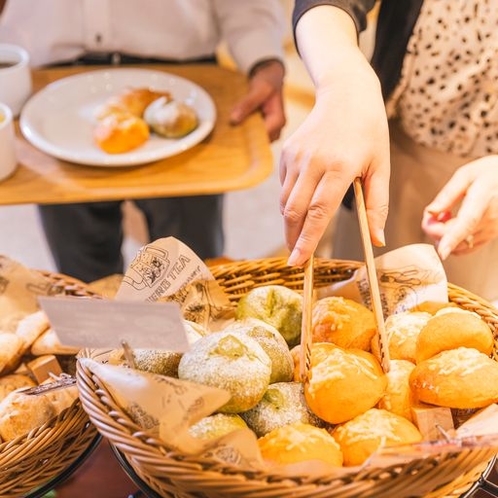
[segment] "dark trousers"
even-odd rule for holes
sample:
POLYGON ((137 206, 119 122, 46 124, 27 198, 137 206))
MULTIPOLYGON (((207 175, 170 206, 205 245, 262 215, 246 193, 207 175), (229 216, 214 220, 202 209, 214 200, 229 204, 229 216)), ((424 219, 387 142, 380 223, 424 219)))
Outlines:
MULTIPOLYGON (((38 206, 44 232, 52 254, 59 271, 87 282, 93 281, 115 273, 124 272, 121 249, 123 238, 121 201, 48 205, 38 206)), ((174 236, 190 247, 202 259, 219 257, 223 254, 224 238, 222 221, 223 195, 198 196, 146 199, 133 201, 144 214, 151 241, 168 236, 174 236)))

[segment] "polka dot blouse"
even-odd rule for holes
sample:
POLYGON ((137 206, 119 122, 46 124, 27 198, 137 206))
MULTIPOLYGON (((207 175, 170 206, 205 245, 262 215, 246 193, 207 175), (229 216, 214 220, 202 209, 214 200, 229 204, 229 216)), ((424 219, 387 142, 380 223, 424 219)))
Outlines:
POLYGON ((425 0, 407 48, 400 81, 388 103, 388 113, 399 117, 404 130, 418 143, 440 150, 458 155, 476 157, 498 153, 498 0, 425 0))

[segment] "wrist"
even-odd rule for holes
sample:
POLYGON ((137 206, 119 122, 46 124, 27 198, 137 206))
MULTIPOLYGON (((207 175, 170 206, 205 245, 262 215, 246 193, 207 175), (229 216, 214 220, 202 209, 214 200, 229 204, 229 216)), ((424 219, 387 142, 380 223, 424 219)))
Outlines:
POLYGON ((277 66, 277 65, 281 67, 282 72, 286 71, 285 70, 283 62, 277 58, 266 58, 258 61, 252 66, 248 72, 248 78, 250 79, 254 77, 259 71, 263 69, 273 65, 277 66))

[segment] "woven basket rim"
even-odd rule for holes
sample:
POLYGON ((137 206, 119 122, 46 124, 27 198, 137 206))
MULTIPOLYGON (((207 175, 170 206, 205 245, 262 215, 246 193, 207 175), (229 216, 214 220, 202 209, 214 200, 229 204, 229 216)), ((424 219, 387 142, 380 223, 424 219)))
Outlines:
MULTIPOLYGON (((100 435, 84 410, 81 402, 78 397, 71 405, 45 423, 45 424, 11 440, 0 443, 0 497, 18 497, 31 492, 36 488, 56 479, 76 462, 79 456, 91 447, 96 439, 100 439, 100 435)), ((31 270, 38 273, 47 278, 51 284, 50 295, 62 294, 76 296, 97 297, 97 295, 86 288, 86 284, 77 279, 58 273, 35 269, 31 270)))
MULTIPOLYGON (((197 475, 202 475, 202 483, 209 490, 209 476, 224 489, 233 482, 237 490, 247 483, 254 497, 278 496, 278 489, 299 490, 298 496, 304 498, 317 496, 344 497, 332 491, 341 486, 345 489, 344 498, 355 496, 395 496, 384 492, 393 493, 392 485, 401 486, 396 496, 415 496, 420 485, 416 478, 417 474, 432 482, 433 488, 426 491, 431 494, 441 485, 451 488, 451 481, 468 472, 468 481, 459 481, 459 488, 473 486, 476 476, 470 471, 488 464, 495 455, 494 451, 487 449, 422 458, 412 462, 406 466, 396 465, 387 469, 372 469, 359 473, 355 472, 333 479, 326 475, 311 478, 304 475, 291 476, 270 469, 266 471, 247 469, 210 459, 183 455, 170 450, 163 441, 148 435, 117 405, 103 383, 79 361, 77 367, 77 380, 83 407, 98 430, 105 437, 122 453, 137 474, 156 491, 169 496, 181 491, 178 496, 224 496, 208 493, 204 495, 193 483, 197 475), (355 495, 352 490, 361 488, 363 494, 355 495)), ((236 301, 244 292, 244 286, 266 285, 267 276, 279 278, 281 271, 298 287, 302 281, 302 269, 288 267, 285 258, 266 258, 262 259, 224 263, 209 268, 220 284, 232 293, 236 301)), ((449 299, 462 307, 478 312, 494 331, 495 343, 498 343, 498 311, 490 303, 458 286, 448 283, 449 299)), ((362 263, 355 261, 317 259, 315 265, 315 272, 323 271, 326 278, 349 277, 362 263)), ((83 349, 82 356, 91 358, 93 351, 83 349)), ((226 496, 241 496, 234 491, 230 491, 226 496)))

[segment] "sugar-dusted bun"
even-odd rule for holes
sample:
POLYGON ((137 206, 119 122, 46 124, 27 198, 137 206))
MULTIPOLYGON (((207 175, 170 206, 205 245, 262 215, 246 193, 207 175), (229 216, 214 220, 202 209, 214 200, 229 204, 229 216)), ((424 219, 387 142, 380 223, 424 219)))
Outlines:
POLYGON ((144 119, 154 132, 158 135, 167 138, 180 138, 185 136, 197 128, 199 124, 199 119, 196 110, 191 106, 186 103, 175 100, 168 100, 164 98, 160 98, 150 104, 144 111, 144 119))
POLYGON ((387 384, 387 379, 377 359, 370 353, 357 349, 343 349, 331 343, 313 343, 311 350, 311 365, 308 380, 305 384, 305 396, 309 407, 317 416, 326 421, 333 424, 345 422, 375 406, 384 394, 387 384))
POLYGON ((40 396, 25 394, 20 391, 12 391, 0 404, 0 436, 4 441, 8 441, 20 436, 27 434, 31 430, 41 426, 49 421, 56 413, 55 409, 51 401, 45 396, 40 396))
POLYGON ((189 427, 189 433, 194 437, 205 440, 218 438, 236 430, 248 428, 246 422, 237 414, 221 413, 217 413, 205 417, 193 425, 189 427))
POLYGON ((473 348, 460 347, 442 352, 430 358, 419 363, 412 372, 410 376, 410 385, 417 399, 424 403, 451 408, 469 409, 485 407, 498 401, 498 363, 483 353, 473 348))
POLYGON ((377 405, 378 408, 384 409, 406 418, 412 422, 412 408, 415 403, 415 398, 409 384, 409 377, 412 371, 415 367, 415 364, 406 360, 391 359, 390 364, 390 370, 386 373, 387 379, 387 385, 386 392, 377 405))
MULTIPOLYGON (((417 338, 421 330, 432 316, 429 312, 401 312, 387 316, 385 323, 385 329, 387 338, 389 354, 391 359, 401 359, 415 363, 417 338)), ((380 358, 380 352, 377 338, 372 339, 372 351, 377 358, 380 358)))
POLYGON ((106 116, 98 122, 93 131, 93 136, 96 144, 104 151, 110 154, 114 154, 125 153, 137 148, 146 142, 150 135, 149 128, 143 119, 130 113, 114 113, 106 116))
POLYGON ((237 320, 228 325, 224 330, 227 331, 238 331, 246 334, 250 337, 256 340, 268 355, 272 363, 272 370, 270 380, 271 384, 278 382, 287 382, 291 380, 293 376, 294 362, 286 341, 277 329, 271 325, 263 321, 256 318, 248 318, 241 320, 237 320))
POLYGON ((178 377, 182 379, 223 389, 231 393, 231 399, 217 411, 225 413, 237 413, 248 410, 257 404, 263 396, 268 387, 271 373, 271 360, 258 342, 245 334, 238 332, 227 332, 221 331, 212 333, 197 340, 188 351, 183 354, 178 367, 178 377))
POLYGON ((311 411, 306 402, 304 395, 304 390, 302 382, 278 382, 270 385, 259 403, 251 409, 240 414, 250 428, 259 437, 263 436, 276 428, 296 422, 301 422, 320 427, 326 426, 325 422, 319 418, 311 411))
POLYGON ((279 331, 286 341, 290 348, 298 344, 301 332, 302 320, 302 296, 296 291, 281 285, 264 285, 266 286, 256 287, 251 290, 239 300, 236 310, 236 319, 242 319, 250 317, 259 319, 273 326, 279 331))
POLYGON ((370 343, 376 332, 376 324, 373 312, 360 303, 346 298, 334 296, 330 296, 317 300, 313 306, 312 317, 312 336, 314 342, 331 342, 343 348, 358 348, 366 351, 370 351, 370 343))
POLYGON ((332 435, 339 444, 343 454, 345 466, 355 466, 363 464, 373 453, 382 446, 415 443, 422 440, 422 436, 416 426, 405 418, 386 410, 373 408, 345 423, 337 426, 332 430, 332 435))
POLYGON ((292 423, 275 429, 257 440, 263 459, 268 463, 285 465, 298 463, 313 460, 319 460, 334 466, 342 466, 343 457, 339 446, 331 435, 324 429, 300 422, 292 423))
POLYGON ((472 312, 462 310, 460 311, 453 311, 439 312, 429 320, 421 330, 418 337, 416 345, 416 362, 418 363, 435 355, 442 351, 461 347, 474 348, 487 355, 491 354, 493 350, 494 340, 492 332, 488 325, 476 314, 472 312))

